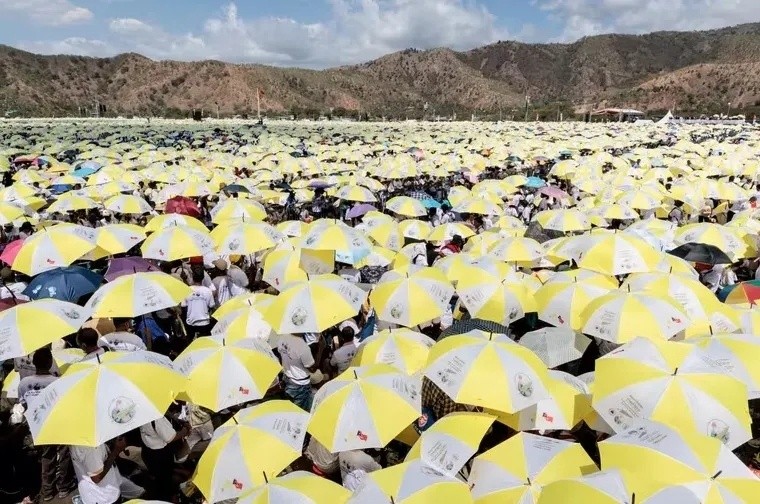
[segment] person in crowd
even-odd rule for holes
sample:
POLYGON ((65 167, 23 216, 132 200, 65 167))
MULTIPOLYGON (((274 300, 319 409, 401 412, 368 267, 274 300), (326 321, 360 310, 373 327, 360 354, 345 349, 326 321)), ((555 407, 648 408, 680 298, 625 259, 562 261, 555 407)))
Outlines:
POLYGON ((313 399, 312 381, 321 382, 323 377, 311 350, 302 335, 285 334, 279 336, 277 348, 283 367, 285 393, 292 402, 306 411, 310 411, 313 399))
POLYGON ((79 495, 83 504, 112 504, 122 499, 128 500, 142 497, 146 490, 122 476, 116 464, 117 457, 127 448, 127 440, 123 437, 117 437, 109 448, 105 443, 95 447, 75 446, 70 447, 71 459, 78 482, 79 495))
POLYGON ((202 271, 194 270, 193 272, 191 288, 192 290, 191 294, 183 301, 181 305, 185 310, 185 325, 187 332, 188 338, 192 340, 199 336, 205 336, 210 335, 212 327, 210 311, 215 305, 214 295, 211 289, 203 285, 204 275, 202 271))

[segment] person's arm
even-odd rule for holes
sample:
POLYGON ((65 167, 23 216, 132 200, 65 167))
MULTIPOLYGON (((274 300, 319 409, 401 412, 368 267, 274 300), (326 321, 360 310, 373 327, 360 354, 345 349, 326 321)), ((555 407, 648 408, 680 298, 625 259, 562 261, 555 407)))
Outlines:
POLYGON ((112 468, 118 456, 126 447, 126 439, 122 437, 116 438, 116 440, 109 454, 103 464, 103 467, 99 473, 90 476, 91 480, 96 484, 99 484, 105 477, 112 468))

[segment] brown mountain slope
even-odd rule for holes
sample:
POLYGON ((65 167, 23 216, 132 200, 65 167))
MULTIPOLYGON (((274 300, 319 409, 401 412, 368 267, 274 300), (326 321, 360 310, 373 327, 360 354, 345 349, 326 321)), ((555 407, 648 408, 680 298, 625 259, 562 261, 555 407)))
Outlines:
POLYGON ((420 117, 426 102, 438 113, 494 112, 503 109, 521 109, 527 94, 534 105, 564 102, 587 108, 609 103, 657 110, 672 106, 720 109, 730 100, 735 107, 754 106, 760 96, 760 78, 753 77, 760 66, 760 23, 703 32, 662 32, 639 36, 607 35, 585 38, 571 44, 532 44, 501 42, 462 53, 440 48, 429 51, 406 50, 361 65, 318 71, 232 64, 211 61, 193 62, 154 61, 135 54, 100 59, 75 56, 40 56, 0 45, 0 115, 9 111, 28 115, 70 114, 97 101, 107 106, 109 114, 188 114, 194 107, 227 115, 254 112, 257 87, 265 91, 261 108, 272 113, 303 112, 320 113, 332 108, 398 117, 420 117))

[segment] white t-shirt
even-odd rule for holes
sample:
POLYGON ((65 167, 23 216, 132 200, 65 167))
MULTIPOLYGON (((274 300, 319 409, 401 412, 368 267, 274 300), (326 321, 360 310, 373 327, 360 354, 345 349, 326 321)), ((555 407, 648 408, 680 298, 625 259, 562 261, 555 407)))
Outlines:
POLYGON ((20 380, 18 387, 18 397, 21 403, 27 404, 30 398, 38 396, 44 388, 57 379, 57 377, 52 375, 30 375, 32 376, 27 376, 20 380))
POLYGON ((142 440, 147 447, 154 450, 158 450, 167 446, 175 437, 176 433, 170 421, 164 417, 162 417, 152 422, 144 425, 140 427, 140 433, 142 440))
MULTIPOLYGON (((22 357, 18 357, 14 359, 14 370, 19 373, 19 378, 22 379, 26 377, 34 375, 37 372, 32 360, 33 353, 22 357)), ((54 361, 50 371, 51 375, 59 376, 60 374, 58 366, 54 361)))
POLYGON ((340 347, 334 351, 329 363, 338 370, 338 373, 342 373, 349 368, 357 350, 356 345, 352 342, 340 347))
POLYGON ((298 385, 306 385, 310 383, 310 374, 308 368, 316 365, 309 347, 303 338, 289 334, 279 336, 278 348, 281 358, 285 377, 292 383, 298 385))
POLYGON ((204 286, 191 285, 192 292, 189 297, 182 302, 182 306, 187 308, 187 316, 186 321, 188 325, 195 326, 202 326, 207 325, 210 321, 210 310, 214 305, 214 296, 212 290, 204 286))
MULTIPOLYGON (((108 449, 104 444, 96 447, 70 446, 70 454, 75 473, 79 482, 86 479, 91 481, 91 477, 100 474, 104 467, 104 463, 108 455, 108 449)), ((113 497, 115 495, 114 499, 103 502, 98 501, 97 504, 109 504, 118 500, 120 494, 121 476, 117 467, 114 464, 109 471, 96 486, 104 490, 103 494, 113 497)), ((89 499, 83 493, 82 497, 85 504, 96 504, 89 499)), ((83 487, 80 482, 80 489, 83 487)))

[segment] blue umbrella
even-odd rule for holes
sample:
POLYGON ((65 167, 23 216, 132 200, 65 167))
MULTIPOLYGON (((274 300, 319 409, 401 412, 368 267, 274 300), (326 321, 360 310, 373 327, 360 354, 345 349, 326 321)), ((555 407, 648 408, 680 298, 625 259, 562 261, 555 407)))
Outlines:
POLYGON ((71 174, 75 176, 85 178, 97 172, 98 170, 93 168, 81 167, 72 171, 71 174))
POLYGON ((525 185, 526 187, 531 188, 537 189, 546 186, 546 182, 542 179, 538 177, 532 176, 530 178, 529 176, 525 185))
POLYGON ((32 300, 50 298, 72 302, 76 302, 80 297, 94 293, 103 282, 103 277, 85 268, 76 266, 57 268, 40 274, 33 278, 23 293, 32 300))

